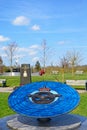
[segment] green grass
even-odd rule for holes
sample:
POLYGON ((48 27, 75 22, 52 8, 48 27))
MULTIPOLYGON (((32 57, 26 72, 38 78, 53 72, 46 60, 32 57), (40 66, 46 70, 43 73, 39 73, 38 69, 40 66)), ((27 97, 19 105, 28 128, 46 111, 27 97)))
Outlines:
MULTIPOLYGON (((18 76, 0 76, 0 79, 6 79, 6 83, 7 87, 12 87, 21 85, 20 84, 20 77, 18 76)), ((0 85, 1 87, 1 83, 0 85)))
POLYGON ((14 114, 14 112, 9 108, 8 103, 8 97, 10 93, 1 93, 0 91, 0 118, 8 115, 14 114))
POLYGON ((87 116, 87 92, 83 93, 81 93, 80 96, 80 102, 78 107, 71 112, 74 114, 78 114, 83 116, 87 116))
MULTIPOLYGON (((32 82, 41 81, 46 80, 51 81, 49 80, 54 81, 64 82, 62 80, 62 74, 60 73, 56 75, 50 74, 46 74, 42 76, 32 76, 32 82)), ((0 80, 2 78, 7 80, 6 86, 7 85, 9 87, 15 87, 20 86, 20 77, 18 76, 0 76, 0 80)), ((68 79, 79 80, 77 79, 82 80, 87 80, 87 73, 83 73, 82 75, 74 75, 73 78, 71 73, 65 73, 64 76, 64 81, 68 79)), ((86 87, 84 86, 72 86, 75 88, 79 89, 83 89, 86 87)), ((1 87, 1 83, 0 85, 1 87)))
MULTIPOLYGON (((10 93, 0 93, 0 118, 1 118, 5 116, 12 115, 10 114, 15 114, 15 112, 14 112, 9 108, 8 103, 8 97, 10 93)), ((82 116, 86 116, 87 118, 87 93, 84 93, 80 94, 80 99, 81 97, 80 103, 77 108, 72 111, 71 113, 76 114, 78 114, 82 116)))

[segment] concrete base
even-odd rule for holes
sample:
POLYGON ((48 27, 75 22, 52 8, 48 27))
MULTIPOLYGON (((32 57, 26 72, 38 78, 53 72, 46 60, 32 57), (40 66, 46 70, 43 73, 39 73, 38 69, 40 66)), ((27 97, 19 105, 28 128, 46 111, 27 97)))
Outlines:
POLYGON ((41 122, 34 118, 27 117, 16 114, 16 115, 9 116, 4 118, 0 119, 0 130, 45 130, 43 129, 48 130, 86 130, 87 128, 87 118, 81 116, 68 114, 60 116, 54 118, 50 118, 52 119, 46 122, 44 121, 45 122, 41 121, 41 122))
POLYGON ((73 115, 67 114, 66 115, 62 115, 54 118, 50 118, 52 119, 48 121, 38 121, 37 119, 24 116, 19 115, 13 119, 8 121, 7 120, 7 124, 9 127, 10 128, 14 130, 26 130, 24 129, 28 130, 32 130, 30 129, 35 130, 45 130, 43 129, 48 130, 52 129, 54 130, 58 129, 59 130, 71 130, 71 129, 73 130, 77 128, 81 125, 81 122, 79 118, 73 115))

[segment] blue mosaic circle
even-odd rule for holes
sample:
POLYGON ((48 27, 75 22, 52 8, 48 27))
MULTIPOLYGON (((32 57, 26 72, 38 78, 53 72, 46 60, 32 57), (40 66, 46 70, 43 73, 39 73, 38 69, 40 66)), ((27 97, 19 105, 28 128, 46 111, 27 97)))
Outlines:
POLYGON ((11 93, 8 99, 8 103, 11 108, 11 109, 20 114, 21 114, 31 117, 41 118, 45 118, 52 117, 67 113, 71 111, 76 108, 79 103, 80 99, 80 97, 77 91, 73 88, 65 84, 58 82, 46 81, 42 81, 40 82, 36 82, 32 83, 22 86, 21 86, 11 93), (29 95, 38 91, 39 89, 44 87, 45 86, 51 90, 52 92, 57 93, 61 95, 52 102, 48 104, 37 104, 32 101, 29 97, 29 95))

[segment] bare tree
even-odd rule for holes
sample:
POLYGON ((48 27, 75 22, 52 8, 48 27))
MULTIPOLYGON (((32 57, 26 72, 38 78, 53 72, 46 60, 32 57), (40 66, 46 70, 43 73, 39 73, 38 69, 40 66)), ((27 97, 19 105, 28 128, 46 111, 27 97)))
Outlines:
POLYGON ((75 66, 77 66, 81 61, 82 60, 82 56, 78 51, 74 50, 72 51, 67 51, 67 53, 65 54, 66 55, 61 58, 60 59, 60 64, 62 71, 62 82, 64 82, 64 75, 66 68, 71 67, 72 72, 72 76, 74 76, 75 66))
POLYGON ((45 71, 47 60, 48 62, 48 58, 50 50, 47 46, 46 41, 47 40, 43 40, 41 47, 42 54, 41 55, 41 62, 43 63, 43 67, 45 71))
POLYGON ((64 57, 60 58, 60 64, 62 71, 62 82, 64 82, 64 76, 65 70, 68 66, 68 61, 66 56, 62 56, 64 57))
POLYGON ((80 54, 81 53, 75 50, 72 51, 68 51, 66 55, 67 57, 68 62, 72 69, 72 77, 74 74, 74 70, 75 66, 77 66, 82 60, 82 55, 80 54))
POLYGON ((67 57, 63 56, 64 57, 60 58, 60 65, 63 69, 64 68, 68 67, 68 61, 67 57))
POLYGON ((0 58, 0 74, 3 73, 3 61, 1 55, 0 58))
POLYGON ((44 40, 42 44, 43 53, 43 57, 42 60, 43 58, 43 63, 44 69, 45 71, 47 57, 46 56, 46 49, 47 51, 46 45, 46 41, 44 40))
POLYGON ((6 56, 7 56, 10 63, 10 69, 12 73, 13 60, 15 55, 15 53, 17 50, 17 44, 15 42, 11 42, 13 43, 8 44, 4 50, 5 50, 6 56))

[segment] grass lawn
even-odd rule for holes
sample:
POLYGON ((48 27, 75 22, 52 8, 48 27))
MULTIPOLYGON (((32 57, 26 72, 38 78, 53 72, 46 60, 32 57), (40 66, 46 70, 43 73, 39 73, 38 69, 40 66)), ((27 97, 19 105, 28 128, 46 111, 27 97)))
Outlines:
POLYGON ((8 115, 14 114, 14 112, 9 108, 8 103, 8 97, 10 93, 1 93, 0 91, 0 118, 8 115))
MULTIPOLYGON (((0 79, 6 79, 6 86, 9 87, 19 86, 20 82, 20 77, 18 76, 0 76, 0 79)), ((0 86, 2 85, 1 83, 0 86)))
MULTIPOLYGON (((8 97, 10 93, 0 93, 0 118, 1 118, 5 116, 12 115, 10 114, 15 114, 15 112, 14 112, 9 108, 8 103, 8 97)), ((87 92, 80 94, 81 101, 80 102, 79 106, 70 113, 77 114, 78 114, 82 116, 86 116, 87 118, 87 92)))
MULTIPOLYGON (((47 80, 50 81, 56 81, 63 82, 62 80, 62 76, 60 72, 59 74, 56 75, 52 74, 46 74, 42 76, 32 76, 31 79, 32 77, 32 82, 41 81, 47 80)), ((20 86, 20 77, 18 76, 0 76, 0 79, 6 79, 7 82, 6 83, 7 87, 15 87, 20 86)), ((65 73, 64 75, 64 83, 67 79, 70 80, 68 79, 79 80, 77 79, 82 80, 87 80, 87 73, 85 73, 81 75, 74 75, 74 76, 73 78, 71 73, 65 73)), ((85 85, 83 86, 73 86, 74 88, 79 89, 85 89, 85 85)), ((1 83, 0 85, 1 87, 1 83)))
POLYGON ((84 116, 87 116, 87 92, 83 93, 81 93, 80 96, 80 103, 78 107, 72 111, 72 113, 77 114, 84 116))

